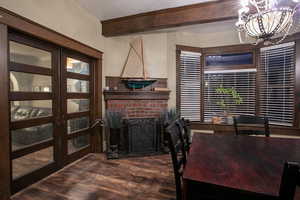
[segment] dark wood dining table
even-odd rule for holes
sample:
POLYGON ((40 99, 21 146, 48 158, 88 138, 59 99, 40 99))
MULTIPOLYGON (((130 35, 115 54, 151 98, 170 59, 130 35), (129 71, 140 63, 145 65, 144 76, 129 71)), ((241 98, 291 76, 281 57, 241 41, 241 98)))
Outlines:
POLYGON ((260 200, 276 199, 279 195, 281 180, 284 164, 287 161, 293 161, 300 162, 300 139, 294 139, 246 136, 225 135, 194 134, 192 143, 186 166, 183 173, 184 195, 187 200, 201 199, 201 197, 212 197, 218 199, 240 199, 247 200, 262 199, 260 200))

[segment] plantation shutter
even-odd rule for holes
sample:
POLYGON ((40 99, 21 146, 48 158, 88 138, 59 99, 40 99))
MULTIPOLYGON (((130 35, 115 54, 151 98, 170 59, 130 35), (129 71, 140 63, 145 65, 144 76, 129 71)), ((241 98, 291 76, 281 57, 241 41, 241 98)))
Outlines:
POLYGON ((242 115, 240 114, 249 115, 255 115, 255 95, 256 69, 242 69, 240 70, 235 70, 213 71, 205 71, 204 78, 205 82, 204 99, 204 119, 206 122, 210 122, 212 117, 217 115, 221 115, 225 110, 217 103, 223 98, 228 106, 228 110, 230 114, 237 115, 242 115), (224 95, 216 93, 216 89, 221 87, 226 88, 234 88, 239 94, 242 98, 242 103, 238 105, 235 104, 228 95, 224 95))
POLYGON ((201 117, 200 118, 201 104, 201 54, 195 52, 181 51, 180 53, 179 76, 179 88, 180 96, 179 94, 180 101, 180 105, 179 109, 181 117, 183 117, 192 121, 200 121, 201 117))
POLYGON ((290 42, 292 43, 287 43, 270 47, 262 48, 260 58, 261 63, 259 71, 260 77, 260 94, 260 114, 268 117, 271 124, 285 125, 292 126, 293 124, 295 108, 294 109, 295 101, 295 91, 294 93, 295 85, 295 42, 290 42))

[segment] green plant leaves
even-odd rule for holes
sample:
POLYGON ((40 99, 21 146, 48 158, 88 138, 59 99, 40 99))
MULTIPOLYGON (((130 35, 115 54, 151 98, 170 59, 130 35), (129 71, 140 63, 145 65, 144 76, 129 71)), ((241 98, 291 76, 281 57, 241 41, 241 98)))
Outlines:
POLYGON ((230 101, 234 103, 232 104, 239 105, 243 103, 243 100, 239 93, 237 92, 235 88, 224 88, 223 85, 219 85, 221 86, 215 90, 218 95, 220 96, 220 100, 217 102, 217 106, 218 105, 225 110, 227 110, 229 109, 229 105, 228 105, 230 101))
POLYGON ((164 110, 166 111, 162 112, 161 117, 160 117, 162 122, 164 123, 166 122, 170 122, 175 120, 179 117, 179 113, 178 115, 176 108, 172 108, 168 110, 164 110))

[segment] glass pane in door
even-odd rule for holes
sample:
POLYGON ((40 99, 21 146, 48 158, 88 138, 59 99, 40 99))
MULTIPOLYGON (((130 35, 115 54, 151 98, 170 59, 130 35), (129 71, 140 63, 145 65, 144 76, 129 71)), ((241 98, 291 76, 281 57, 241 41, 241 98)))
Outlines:
POLYGON ((32 119, 36 118, 47 117, 52 116, 52 100, 33 100, 31 101, 11 101, 11 121, 15 121, 32 119))
POLYGON ((90 102, 89 99, 68 99, 67 102, 67 112, 69 113, 82 112, 89 111, 90 102))
POLYGON ((89 126, 89 117, 82 117, 80 118, 76 118, 68 120, 68 133, 70 134, 77 131, 88 128, 89 126))
POLYGON ((22 176, 41 168, 53 162, 54 161, 53 154, 53 147, 50 147, 45 149, 29 154, 24 156, 13 160, 12 163, 13 179, 15 179, 22 176))
POLYGON ((70 93, 89 93, 89 81, 80 80, 74 79, 67 79, 67 91, 70 93))
POLYGON ((53 139, 53 126, 50 122, 50 124, 46 124, 27 128, 19 129, 11 131, 12 151, 18 150, 23 148, 26 147, 52 139, 53 139))
POLYGON ((89 64, 85 62, 78 60, 77 60, 73 58, 67 57, 67 65, 66 67, 68 72, 79 73, 79 74, 88 75, 90 74, 89 64))
POLYGON ((51 52, 36 48, 13 41, 9 41, 10 57, 10 61, 13 62, 29 65, 33 66, 37 66, 47 68, 51 68, 52 64, 52 57, 51 52))
POLYGON ((52 80, 51 76, 49 76, 34 74, 20 72, 16 72, 12 71, 11 73, 10 71, 10 91, 15 92, 51 92, 52 90, 52 80))
POLYGON ((84 135, 68 140, 68 154, 71 154, 76 152, 86 147, 90 144, 89 139, 90 139, 89 135, 84 135))

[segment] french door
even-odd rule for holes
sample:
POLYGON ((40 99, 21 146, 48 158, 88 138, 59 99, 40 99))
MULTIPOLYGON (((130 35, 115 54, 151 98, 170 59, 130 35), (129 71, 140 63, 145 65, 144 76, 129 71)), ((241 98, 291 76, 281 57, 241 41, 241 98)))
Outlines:
POLYGON ((9 68, 9 80, 10 130, 11 152, 11 167, 12 191, 16 192, 25 187, 50 174, 91 151, 91 135, 90 122, 93 120, 94 90, 93 60, 85 56, 61 48, 55 45, 29 37, 19 33, 11 32, 9 36, 8 48, 9 48, 8 64, 9 68))
POLYGON ((90 59, 74 52, 65 50, 62 51, 61 68, 61 98, 62 108, 61 116, 63 132, 62 147, 63 162, 66 164, 75 160, 91 151, 91 137, 90 122, 95 120, 93 116, 94 98, 93 92, 94 84, 93 61, 90 59))

